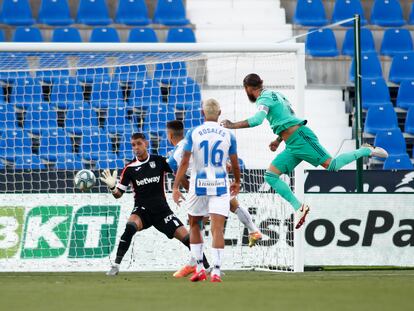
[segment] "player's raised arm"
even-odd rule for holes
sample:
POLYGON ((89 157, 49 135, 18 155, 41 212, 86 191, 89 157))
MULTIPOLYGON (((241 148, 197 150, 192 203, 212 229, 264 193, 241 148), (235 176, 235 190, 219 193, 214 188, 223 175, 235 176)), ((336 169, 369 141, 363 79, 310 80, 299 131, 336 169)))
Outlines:
POLYGON ((111 173, 109 169, 105 169, 101 174, 100 180, 104 182, 110 190, 113 196, 117 199, 123 196, 123 192, 118 189, 116 185, 117 183, 117 172, 115 169, 111 175, 111 173))

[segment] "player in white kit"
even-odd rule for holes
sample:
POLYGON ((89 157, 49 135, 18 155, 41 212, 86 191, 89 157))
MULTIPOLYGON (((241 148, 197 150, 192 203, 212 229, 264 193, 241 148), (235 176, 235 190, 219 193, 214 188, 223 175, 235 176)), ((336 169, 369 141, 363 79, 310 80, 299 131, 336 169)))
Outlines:
POLYGON ((237 195, 240 189, 240 171, 237 153, 236 139, 232 133, 218 124, 218 118, 221 112, 219 104, 215 99, 209 99, 203 103, 202 111, 205 119, 203 124, 187 132, 182 159, 178 169, 173 187, 173 199, 178 205, 184 198, 179 189, 181 181, 187 171, 192 156, 190 183, 187 203, 190 225, 190 243, 191 251, 197 262, 196 273, 191 277, 191 281, 201 281, 206 279, 206 273, 202 264, 203 242, 200 225, 204 216, 210 215, 211 224, 213 269, 211 275, 211 282, 221 282, 220 271, 224 250, 224 224, 230 210, 230 196, 237 195), (230 185, 226 169, 226 162, 229 157, 233 168, 234 180, 230 185))

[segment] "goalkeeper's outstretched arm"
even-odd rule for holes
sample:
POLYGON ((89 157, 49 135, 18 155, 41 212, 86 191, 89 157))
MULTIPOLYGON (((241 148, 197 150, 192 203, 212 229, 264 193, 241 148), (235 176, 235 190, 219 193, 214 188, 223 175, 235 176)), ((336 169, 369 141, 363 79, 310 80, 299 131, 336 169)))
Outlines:
POLYGON ((116 186, 117 180, 117 172, 115 169, 111 175, 111 173, 109 169, 105 169, 101 174, 100 180, 104 182, 107 186, 111 192, 113 196, 117 199, 123 196, 123 192, 119 190, 116 186))

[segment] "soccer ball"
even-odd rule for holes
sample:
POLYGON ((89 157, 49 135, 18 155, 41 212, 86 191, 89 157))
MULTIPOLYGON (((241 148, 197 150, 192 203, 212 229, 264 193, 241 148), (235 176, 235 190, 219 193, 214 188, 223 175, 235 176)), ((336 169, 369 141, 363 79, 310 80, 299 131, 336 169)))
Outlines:
POLYGON ((89 189, 93 187, 96 181, 95 175, 94 175, 92 171, 84 169, 78 172, 75 176, 74 182, 76 187, 82 191, 88 190, 89 189))

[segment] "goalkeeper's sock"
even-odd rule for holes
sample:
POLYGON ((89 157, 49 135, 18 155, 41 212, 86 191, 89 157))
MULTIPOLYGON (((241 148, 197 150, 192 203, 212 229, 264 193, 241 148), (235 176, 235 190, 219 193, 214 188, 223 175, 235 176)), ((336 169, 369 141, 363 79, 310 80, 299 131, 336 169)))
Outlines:
MULTIPOLYGON (((190 238, 189 234, 184 237, 184 238, 181 242, 191 250, 190 243, 190 238)), ((204 268, 207 269, 211 266, 210 265, 204 253, 202 254, 203 264, 204 268)), ((192 256, 192 257, 189 264, 192 265, 192 266, 197 264, 197 260, 196 257, 192 256)))
POLYGON ((347 153, 342 154, 337 157, 332 159, 327 169, 329 171, 337 171, 341 169, 344 166, 362 157, 366 157, 371 155, 372 150, 369 148, 363 147, 354 151, 347 153))
POLYGON ((138 230, 137 224, 134 222, 128 222, 126 225, 125 231, 121 237, 118 248, 115 261, 116 264, 120 264, 125 254, 128 250, 131 243, 132 238, 134 235, 138 230))
POLYGON ((299 210, 302 204, 299 201, 295 196, 290 188, 284 181, 280 180, 280 176, 270 171, 266 171, 264 175, 264 178, 267 183, 283 198, 290 203, 295 210, 295 211, 299 210))
POLYGON ((247 228, 249 232, 250 233, 254 232, 258 232, 259 230, 255 224, 254 225, 252 217, 250 214, 247 209, 243 208, 245 207, 238 206, 235 212, 235 213, 238 217, 241 223, 243 223, 247 228))
POLYGON ((211 250, 213 261, 213 268, 211 274, 212 275, 216 275, 220 276, 220 270, 222 262, 223 255, 224 253, 224 249, 220 248, 212 248, 211 250))
POLYGON ((197 266, 196 271, 198 272, 202 270, 203 268, 203 243, 198 243, 200 244, 190 244, 190 249, 193 256, 197 261, 197 266))

